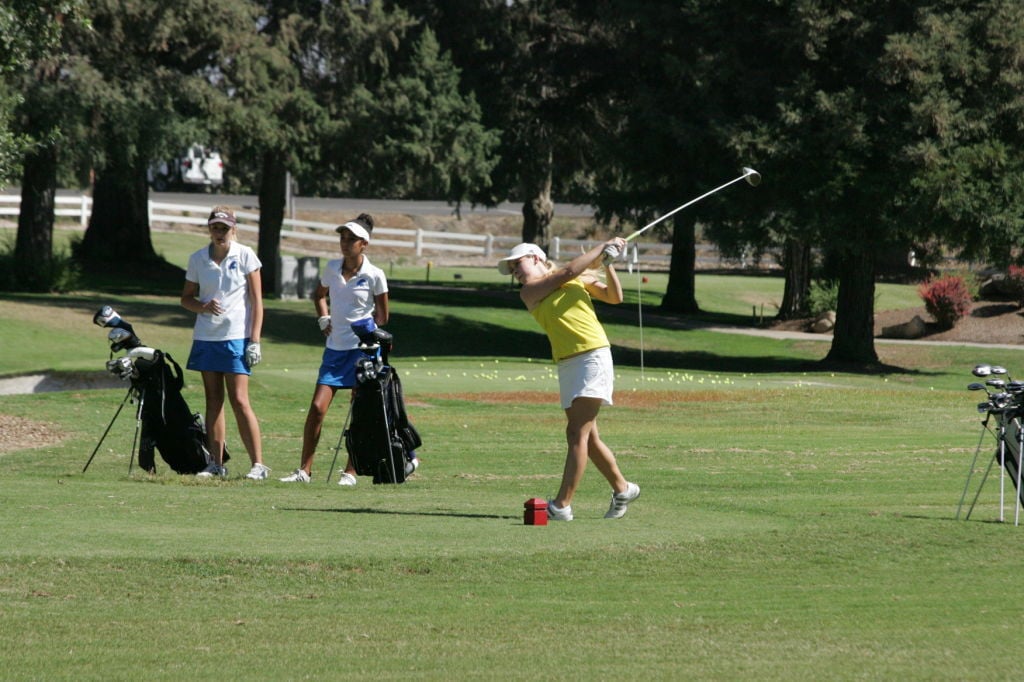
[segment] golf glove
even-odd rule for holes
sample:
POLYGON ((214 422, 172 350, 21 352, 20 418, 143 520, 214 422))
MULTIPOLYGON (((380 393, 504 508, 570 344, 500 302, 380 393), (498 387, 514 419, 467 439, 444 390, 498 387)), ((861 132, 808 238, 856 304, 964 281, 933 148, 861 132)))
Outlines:
POLYGON ((321 331, 327 331, 331 324, 331 320, 330 316, 325 315, 318 318, 318 325, 321 331))
POLYGON ((246 363, 250 368, 260 363, 261 359, 261 346, 259 342, 251 342, 246 346, 245 353, 245 359, 246 363))
POLYGON ((603 250, 603 254, 602 265, 610 265, 614 260, 618 258, 620 254, 620 249, 613 244, 607 244, 603 250))

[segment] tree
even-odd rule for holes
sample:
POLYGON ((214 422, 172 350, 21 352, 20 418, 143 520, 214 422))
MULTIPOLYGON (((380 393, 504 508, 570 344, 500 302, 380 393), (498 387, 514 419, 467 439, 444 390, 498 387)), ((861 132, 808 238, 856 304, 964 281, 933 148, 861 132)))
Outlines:
POLYGON ((83 0, 69 0, 47 3, 42 6, 34 0, 6 0, 0 7, 0 81, 4 86, 0 91, 0 184, 5 184, 16 177, 20 157, 35 141, 27 132, 17 133, 18 127, 14 122, 15 110, 23 101, 23 90, 26 77, 31 77, 31 72, 42 64, 59 58, 61 42, 66 18, 70 15, 72 22, 85 22, 80 12, 83 0))
POLYGON ((913 235, 920 244, 931 238, 959 251, 961 259, 986 260, 1003 267, 1024 257, 1018 246, 1024 237, 1024 160, 1018 151, 1024 146, 1024 131, 1019 124, 1024 117, 1024 63, 1021 47, 1024 43, 1024 8, 1017 1, 993 0, 964 6, 954 3, 924 7, 916 14, 914 30, 891 36, 881 63, 881 77, 888 87, 909 93, 901 121, 904 142, 900 150, 903 191, 899 197, 904 219, 919 227, 913 235))
POLYGON ((348 172, 352 188, 361 196, 371 192, 391 197, 442 198, 457 205, 489 189, 491 172, 497 161, 494 155, 499 135, 482 127, 480 108, 472 94, 464 96, 459 92, 459 72, 441 52, 433 32, 427 29, 415 40, 408 60, 398 66, 387 79, 372 91, 364 85, 357 85, 341 116, 349 124, 346 132, 352 155, 363 162, 348 172))
POLYGON ((604 60, 589 36, 595 25, 581 23, 573 12, 574 3, 561 0, 532 0, 513 3, 489 0, 468 3, 461 0, 413 1, 400 3, 437 34, 441 47, 452 54, 453 62, 461 70, 466 92, 473 92, 481 107, 484 127, 501 131, 498 163, 490 174, 491 185, 480 187, 470 200, 489 206, 505 200, 521 201, 523 215, 522 240, 546 244, 554 211, 553 195, 570 196, 583 171, 593 110, 584 93, 593 82, 590 76, 604 60))
POLYGON ((66 18, 72 23, 81 22, 79 2, 64 2, 49 9, 38 7, 34 3, 12 2, 0 9, 0 40, 5 41, 4 60, 0 65, 0 74, 11 88, 0 95, 0 125, 0 151, 0 184, 11 178, 19 165, 22 169, 20 210, 12 267, 16 285, 20 290, 48 291, 53 283, 53 225, 57 180, 58 148, 71 99, 61 72, 66 62, 60 44, 66 18))
MULTIPOLYGON (((873 340, 874 281, 878 254, 937 237, 963 246, 966 253, 990 253, 1020 236, 1022 172, 1020 159, 1009 150, 1020 148, 1021 12, 1020 4, 998 0, 978 4, 862 1, 843 5, 807 0, 763 13, 756 4, 744 9, 757 27, 772 37, 787 33, 800 50, 775 56, 774 113, 759 107, 749 121, 746 139, 735 142, 765 159, 773 209, 785 222, 786 236, 823 249, 836 267, 839 289, 836 326, 827 361, 866 364, 878 362, 873 340)), ((767 45, 742 44, 749 54, 769 54, 767 45)))
POLYGON ((146 172, 149 162, 172 145, 178 146, 185 135, 211 137, 224 121, 229 104, 215 86, 224 63, 243 56, 256 24, 251 3, 214 3, 198 0, 169 4, 150 3, 143 0, 89 0, 89 10, 94 29, 69 32, 70 43, 84 61, 74 77, 90 75, 98 84, 96 102, 89 113, 90 135, 96 153, 92 160, 95 171, 93 214, 76 256, 89 265, 108 268, 111 262, 126 270, 141 265, 149 272, 162 264, 153 249, 148 222, 146 172))

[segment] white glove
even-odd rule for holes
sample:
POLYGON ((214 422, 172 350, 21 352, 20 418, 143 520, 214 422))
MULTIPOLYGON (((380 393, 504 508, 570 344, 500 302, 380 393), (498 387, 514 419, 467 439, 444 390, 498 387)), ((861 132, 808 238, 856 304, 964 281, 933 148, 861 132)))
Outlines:
POLYGON ((610 265, 614 260, 618 258, 620 254, 620 250, 615 244, 607 244, 603 250, 603 254, 602 265, 610 265))
POLYGON ((245 359, 246 363, 250 368, 260 363, 261 359, 261 346, 259 342, 251 342, 246 346, 245 353, 245 359))
POLYGON ((320 316, 317 321, 320 330, 326 332, 331 325, 331 320, 330 316, 324 315, 326 316, 320 316))

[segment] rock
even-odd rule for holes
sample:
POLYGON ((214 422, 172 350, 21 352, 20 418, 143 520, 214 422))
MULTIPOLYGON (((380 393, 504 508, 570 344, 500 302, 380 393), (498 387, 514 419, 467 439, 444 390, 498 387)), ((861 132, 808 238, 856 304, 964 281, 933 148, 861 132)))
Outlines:
POLYGON ((828 311, 818 316, 811 325, 811 331, 815 333, 827 333, 833 331, 835 324, 835 312, 831 311, 828 311))
POLYGON ((882 338, 902 339, 915 339, 923 337, 927 332, 927 326, 920 316, 915 315, 914 318, 907 322, 882 328, 881 335, 882 338))

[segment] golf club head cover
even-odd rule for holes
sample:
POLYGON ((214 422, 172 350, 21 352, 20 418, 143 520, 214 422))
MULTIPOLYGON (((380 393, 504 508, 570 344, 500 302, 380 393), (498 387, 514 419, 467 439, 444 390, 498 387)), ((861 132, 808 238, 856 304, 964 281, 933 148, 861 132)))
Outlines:
POLYGON ((373 333, 378 329, 372 317, 367 317, 354 322, 350 325, 352 330, 359 339, 361 344, 369 346, 378 342, 373 333))
POLYGON ((245 360, 248 367, 253 367, 261 362, 261 344, 258 342, 251 342, 246 346, 245 353, 245 360))

